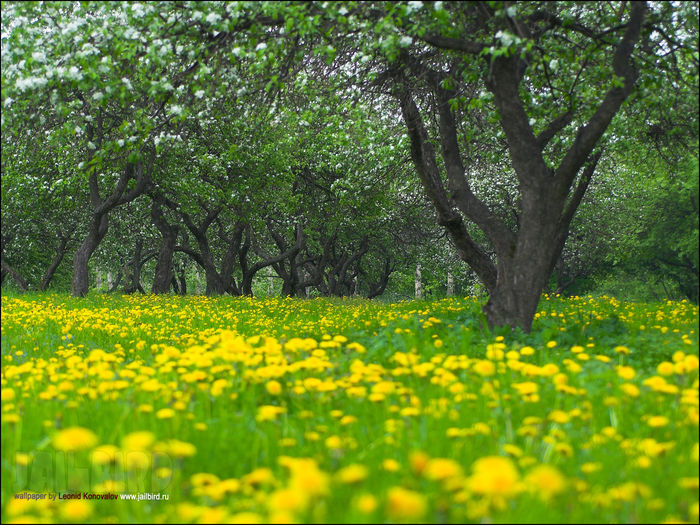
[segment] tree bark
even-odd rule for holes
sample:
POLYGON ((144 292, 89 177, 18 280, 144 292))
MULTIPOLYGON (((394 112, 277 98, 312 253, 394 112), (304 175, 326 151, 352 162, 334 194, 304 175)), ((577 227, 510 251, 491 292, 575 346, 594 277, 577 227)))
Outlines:
POLYGON ((21 292, 25 292, 28 290, 28 286, 26 282, 18 272, 5 260, 4 255, 2 255, 1 264, 3 273, 8 274, 15 280, 21 292))
POLYGON ((168 293, 173 277, 173 261, 176 242, 179 230, 178 226, 169 224, 165 218, 162 209, 162 204, 156 199, 153 201, 150 213, 153 222, 161 234, 162 238, 161 244, 155 271, 153 284, 151 290, 155 294, 168 293))
MULTIPOLYGON (((609 89, 587 122, 579 127, 573 142, 565 152, 556 169, 548 166, 542 153, 545 145, 573 119, 569 111, 554 118, 536 137, 518 88, 528 65, 519 53, 493 58, 485 70, 485 85, 492 93, 508 146, 511 164, 518 180, 522 206, 517 232, 510 231, 471 191, 457 140, 457 128, 450 102, 457 94, 445 87, 449 84, 447 74, 433 69, 411 58, 405 50, 400 56, 406 69, 396 68, 388 73, 394 77, 394 94, 399 102, 410 140, 412 159, 422 184, 437 211, 439 224, 445 226, 461 258, 469 264, 491 294, 484 310, 490 327, 505 325, 529 332, 541 294, 565 243, 571 221, 594 172, 600 153, 592 152, 633 87, 637 74, 632 61, 632 52, 639 39, 647 7, 643 1, 630 4, 630 19, 612 57, 613 74, 623 80, 609 89), (441 152, 446 170, 449 194, 445 189, 432 146, 407 80, 407 70, 426 80, 433 92, 437 112, 441 152), (496 264, 470 237, 456 208, 485 233, 496 253, 496 264)), ((446 47, 470 54, 478 52, 479 46, 459 39, 430 35, 427 41, 438 47, 446 47)))
POLYGON ((415 273, 415 299, 421 300, 423 295, 422 290, 422 285, 421 264, 417 262, 415 273))
POLYGON ((385 290, 388 284, 389 278, 391 274, 395 268, 395 264, 391 264, 391 260, 388 256, 385 261, 384 269, 379 281, 375 285, 370 286, 370 290, 368 296, 369 299, 372 299, 382 294, 385 290))
POLYGON ((179 268, 179 273, 178 271, 180 286, 180 294, 184 296, 187 295, 186 266, 187 268, 186 259, 183 259, 179 268))
MULTIPOLYGON (((136 164, 128 162, 122 171, 116 185, 110 194, 104 198, 100 197, 96 169, 89 176, 90 202, 93 209, 87 236, 76 252, 73 259, 73 269, 72 296, 81 297, 87 294, 89 288, 88 269, 90 258, 106 234, 108 227, 108 214, 114 208, 132 201, 145 191, 150 183, 150 176, 153 169, 155 157, 155 150, 152 150, 147 167, 141 161, 136 164), (128 184, 132 180, 136 180, 135 185, 127 191, 128 184)), ((88 126, 88 135, 91 141, 94 132, 92 126, 88 126)), ((98 121, 98 136, 101 126, 98 121)))
POLYGON ((90 223, 88 233, 81 245, 76 251, 73 258, 73 268, 72 295, 78 297, 86 295, 89 289, 89 261, 92 255, 103 239, 107 232, 108 228, 108 220, 107 213, 93 213, 90 223))
POLYGON ((70 240, 71 234, 65 235, 59 230, 59 245, 57 249, 56 254, 50 265, 44 275, 40 287, 41 291, 46 291, 56 271, 63 259, 67 250, 67 245, 70 240))

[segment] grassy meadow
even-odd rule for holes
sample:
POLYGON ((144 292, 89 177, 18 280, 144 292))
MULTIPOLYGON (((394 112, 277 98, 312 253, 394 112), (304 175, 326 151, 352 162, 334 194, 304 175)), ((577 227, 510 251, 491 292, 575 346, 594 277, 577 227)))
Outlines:
POLYGON ((698 522, 698 307, 687 302, 647 304, 624 303, 608 297, 543 298, 531 335, 487 331, 477 299, 461 298, 388 304, 363 300, 93 295, 81 300, 53 293, 2 297, 2 523, 54 522, 253 523, 366 522, 698 522))

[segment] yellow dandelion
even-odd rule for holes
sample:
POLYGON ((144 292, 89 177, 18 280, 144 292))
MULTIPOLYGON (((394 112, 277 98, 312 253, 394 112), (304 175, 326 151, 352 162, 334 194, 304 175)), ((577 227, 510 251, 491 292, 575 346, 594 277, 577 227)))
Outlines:
POLYGON ((550 499, 560 493, 564 491, 566 484, 566 480, 559 470, 552 466, 548 465, 539 465, 531 470, 525 477, 525 484, 530 491, 545 501, 550 499))
POLYGON ((474 493, 490 496, 511 496, 521 491, 521 486, 519 482, 520 476, 513 462, 508 458, 500 456, 488 456, 478 459, 472 466, 473 475, 468 480, 469 487, 474 493))
POLYGON ((98 443, 98 439, 95 433, 88 429, 81 427, 70 427, 55 434, 52 439, 52 445, 57 450, 67 452, 75 452, 92 448, 98 443))
POLYGON ((120 451, 118 447, 108 444, 99 446, 93 449, 90 456, 91 462, 98 465, 110 464, 114 464, 120 459, 120 451))
POLYGON ((669 419, 663 416, 653 416, 648 418, 647 423, 649 426, 654 428, 661 427, 665 426, 669 424, 669 419))
POLYGON ((165 408, 158 410, 155 414, 157 419, 170 419, 174 417, 175 416, 175 412, 176 411, 171 408, 165 408))
POLYGON ((377 498, 370 494, 364 494, 359 496, 355 502, 355 508, 360 512, 364 514, 369 514, 373 513, 376 509, 378 505, 377 498))
POLYGON ((89 502, 82 500, 69 500, 61 505, 59 509, 59 513, 62 518, 68 521, 83 521, 89 518, 92 514, 92 507, 89 502))
POLYGON ((274 395, 276 396, 280 394, 282 390, 282 386, 278 381, 272 380, 268 382, 267 382, 265 386, 266 389, 269 394, 274 395))
POLYGON ((386 511, 389 518, 393 520, 419 520, 424 516, 427 510, 427 502, 425 496, 417 492, 399 487, 391 487, 387 493, 387 506, 386 511))
POLYGON ((152 446, 156 439, 156 437, 151 431, 138 431, 127 434, 121 439, 121 445, 124 450, 135 451, 142 451, 147 450, 152 446))
POLYGON ((358 464, 351 464, 339 470, 336 474, 336 478, 340 483, 351 484, 358 483, 367 478, 369 472, 366 466, 358 464))
POLYGON ((385 459, 382 463, 382 468, 385 470, 389 472, 395 472, 399 470, 400 466, 399 462, 394 459, 385 459))
POLYGON ((423 474, 426 478, 433 480, 443 480, 460 476, 463 474, 461 466, 453 460, 445 458, 435 458, 429 460, 426 465, 423 474))

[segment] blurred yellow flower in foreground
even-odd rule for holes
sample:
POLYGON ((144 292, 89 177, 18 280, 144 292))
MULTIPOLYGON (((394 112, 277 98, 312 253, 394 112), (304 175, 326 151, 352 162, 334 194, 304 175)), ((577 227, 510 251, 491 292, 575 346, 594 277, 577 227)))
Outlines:
POLYGON ((94 432, 88 429, 81 427, 70 427, 55 434, 52 439, 53 447, 57 450, 67 452, 75 452, 92 448, 98 443, 98 439, 94 432))
POLYGON ((550 465, 539 465, 531 470, 527 475, 524 480, 528 490, 537 496, 546 501, 550 499, 564 490, 566 486, 566 480, 557 468, 550 465))
POLYGON ((425 515, 427 508, 427 504, 425 496, 417 492, 399 487, 393 487, 388 490, 387 495, 387 514, 391 520, 419 520, 425 515))
POLYGON ((500 456, 489 456, 478 459, 472 466, 473 475, 469 479, 469 488, 475 493, 487 496, 502 496, 506 497, 514 495, 522 491, 522 486, 519 482, 520 477, 517 469, 514 464, 509 458, 500 456))

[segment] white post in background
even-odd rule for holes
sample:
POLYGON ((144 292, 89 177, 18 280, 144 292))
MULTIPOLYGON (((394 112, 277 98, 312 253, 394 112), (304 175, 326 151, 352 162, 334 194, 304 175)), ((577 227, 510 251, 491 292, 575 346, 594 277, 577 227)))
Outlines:
POLYGON ((454 295, 454 278, 452 272, 448 271, 447 278, 447 296, 450 297, 454 295))
POLYGON ((112 286, 113 280, 111 271, 108 271, 107 274, 107 283, 108 291, 112 289, 112 286))
POLYGON ((101 272, 98 266, 96 269, 96 288, 99 290, 101 288, 102 284, 101 272))
POLYGON ((359 282, 359 276, 355 276, 354 281, 354 287, 353 296, 357 297, 358 296, 359 282))
POLYGON ((416 267, 415 276, 415 299, 422 299, 422 293, 421 270, 421 265, 419 262, 416 267))
POLYGON ((198 295, 202 294, 201 293, 201 282, 198 267, 196 267, 195 270, 196 284, 196 288, 195 293, 198 295))
POLYGON ((272 267, 273 266, 268 266, 268 278, 269 282, 268 287, 268 296, 273 296, 274 292, 274 271, 272 267))

